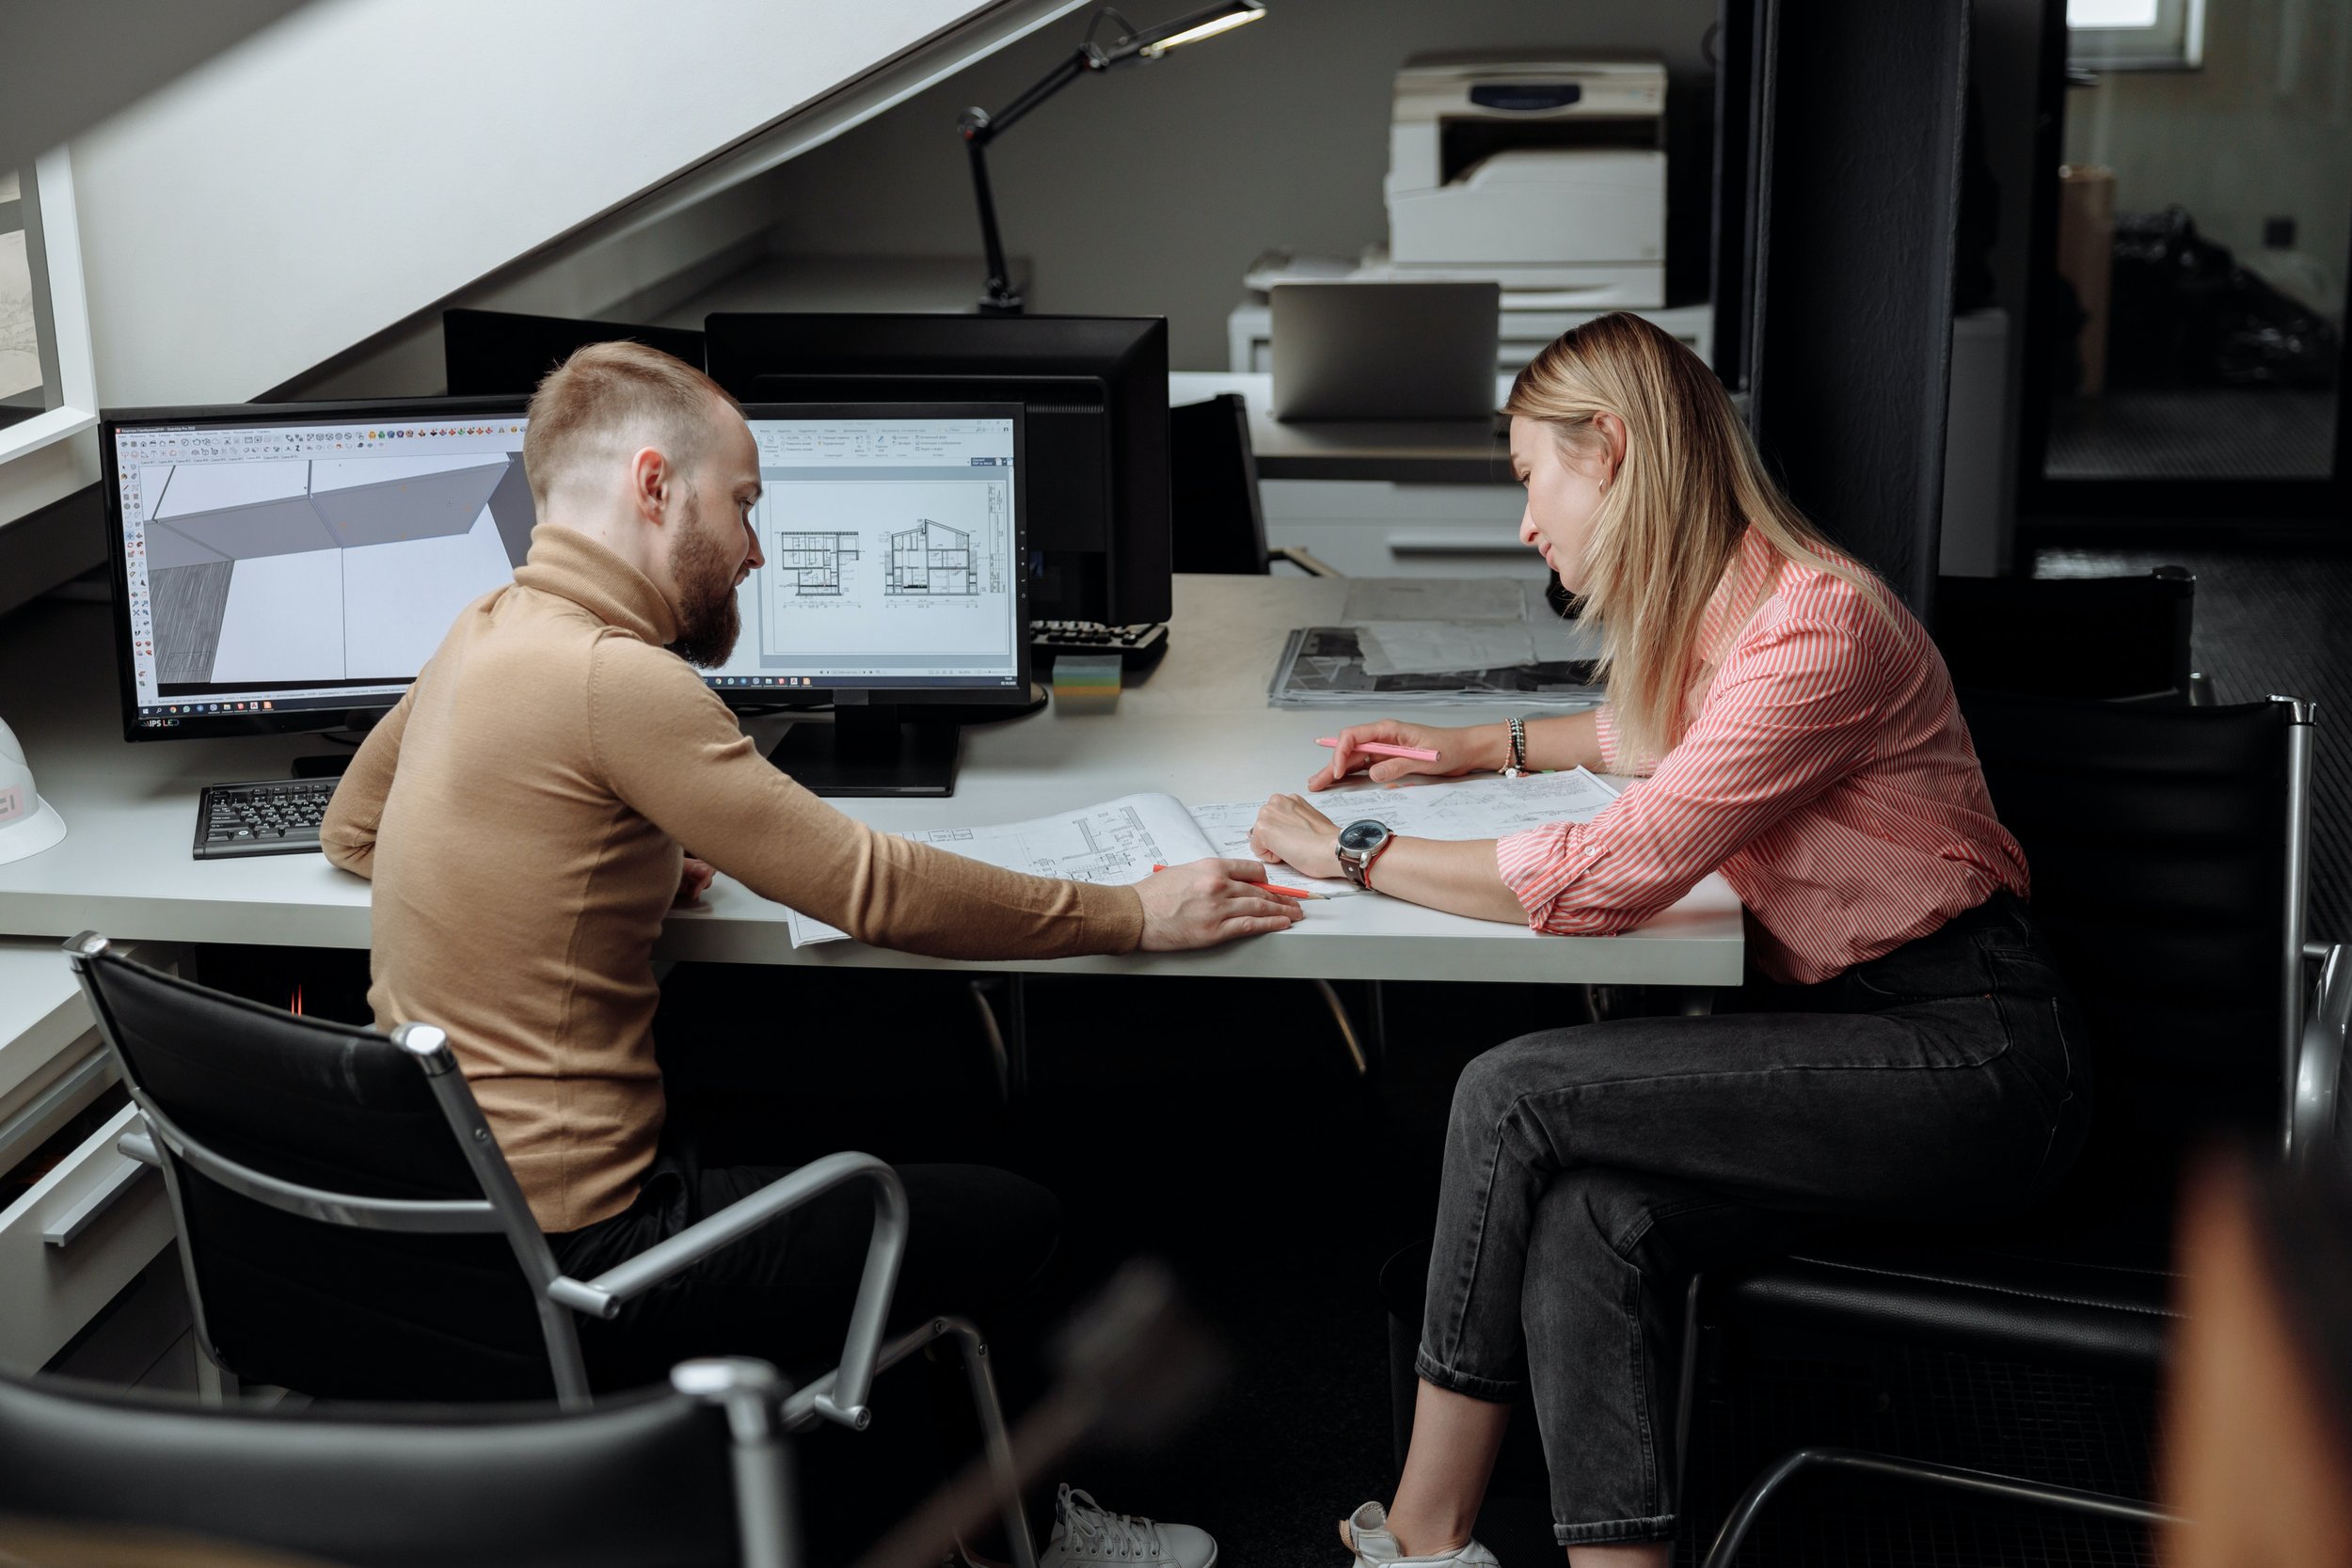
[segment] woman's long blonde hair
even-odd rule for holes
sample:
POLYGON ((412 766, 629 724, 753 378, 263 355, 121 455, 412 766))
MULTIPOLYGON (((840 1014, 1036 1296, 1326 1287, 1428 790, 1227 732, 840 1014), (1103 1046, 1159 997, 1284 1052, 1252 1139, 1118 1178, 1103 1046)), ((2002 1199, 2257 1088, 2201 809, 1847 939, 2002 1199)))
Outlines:
POLYGON ((1885 588, 1834 549, 1772 481, 1727 394, 1703 361, 1666 332, 1638 316, 1616 311, 1574 328, 1549 344, 1517 376, 1503 412, 1547 423, 1567 454, 1587 461, 1605 449, 1594 417, 1613 413, 1626 427, 1626 451, 1593 519, 1580 594, 1582 615, 1600 628, 1604 672, 1622 756, 1659 758, 1681 738, 1704 613, 1747 529, 1752 528, 1785 559, 1851 581, 1884 612, 1885 588))

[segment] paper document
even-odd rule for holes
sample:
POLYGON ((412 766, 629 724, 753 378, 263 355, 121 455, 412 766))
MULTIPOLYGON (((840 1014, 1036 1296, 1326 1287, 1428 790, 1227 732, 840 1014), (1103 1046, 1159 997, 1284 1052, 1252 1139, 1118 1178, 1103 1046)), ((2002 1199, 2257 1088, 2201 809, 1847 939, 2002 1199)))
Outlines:
POLYGON ((1478 622, 1518 622, 1526 615, 1526 596, 1518 579, 1495 578, 1351 578, 1342 620, 1344 624, 1407 621, 1478 622))
MULTIPOLYGON (((1170 795, 1146 792, 1061 814, 1004 825, 917 831, 898 836, 1012 871, 1088 882, 1131 884, 1150 876, 1154 863, 1178 864, 1210 857, 1216 853, 1184 805, 1170 795)), ((794 948, 845 938, 845 932, 792 911, 787 923, 794 948)))
POLYGON ((1515 780, 1490 775, 1386 787, 1375 786, 1348 789, 1317 798, 1318 807, 1335 821, 1378 820, 1399 835, 1445 840, 1497 838, 1551 823, 1592 820, 1618 797, 1618 790, 1581 768, 1570 770, 1533 775, 1515 780))
POLYGON ((1534 643, 1525 624, 1427 621, 1382 621, 1359 623, 1356 628, 1365 674, 1373 677, 1472 672, 1527 665, 1534 660, 1534 643))
MULTIPOLYGON (((1466 701, 1506 701, 1526 706, 1570 710, 1597 705, 1604 694, 1592 681, 1592 665, 1581 659, 1518 660, 1477 670, 1425 673, 1374 674, 1367 667, 1360 626, 1303 627, 1290 633, 1268 687, 1269 705, 1289 708, 1450 704, 1466 701)), ((1502 627, 1525 641, 1529 634, 1524 626, 1502 627)))
MULTIPOLYGON (((1263 800, 1235 801, 1191 807, 1167 793, 1139 793, 1062 814, 1006 825, 918 831, 900 836, 1007 869, 1081 881, 1131 885, 1147 878, 1154 864, 1177 865, 1207 858, 1257 859, 1248 840, 1263 800)), ((1500 837, 1550 822, 1591 820, 1615 800, 1618 792, 1604 781, 1580 768, 1511 780, 1489 775, 1404 786, 1346 789, 1313 798, 1325 814, 1341 824, 1367 818, 1384 822, 1398 835, 1454 840, 1500 837)), ((1359 891, 1342 879, 1315 879, 1276 862, 1269 879, 1330 897, 1351 896, 1359 891)), ((844 932, 795 911, 787 911, 787 926, 794 948, 846 939, 844 932)))

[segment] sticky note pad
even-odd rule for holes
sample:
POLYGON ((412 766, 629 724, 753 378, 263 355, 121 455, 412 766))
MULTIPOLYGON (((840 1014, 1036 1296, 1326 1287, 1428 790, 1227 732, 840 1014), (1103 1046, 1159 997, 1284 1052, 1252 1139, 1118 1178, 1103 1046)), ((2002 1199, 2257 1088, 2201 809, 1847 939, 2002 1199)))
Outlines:
POLYGON ((1056 659, 1053 679, 1056 707, 1072 712, 1108 711, 1116 707, 1121 688, 1122 671, 1119 656, 1064 655, 1056 659))

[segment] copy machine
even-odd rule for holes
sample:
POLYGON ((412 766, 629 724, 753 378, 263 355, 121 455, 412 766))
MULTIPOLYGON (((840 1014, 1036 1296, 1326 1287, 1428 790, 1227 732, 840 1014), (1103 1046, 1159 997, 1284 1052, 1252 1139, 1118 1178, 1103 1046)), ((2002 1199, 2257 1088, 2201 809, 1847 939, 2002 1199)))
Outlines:
POLYGON ((1661 307, 1665 303, 1666 153, 1663 149, 1667 74, 1661 60, 1553 52, 1480 53, 1415 55, 1397 74, 1393 90, 1391 165, 1385 186, 1391 233, 1391 277, 1496 280, 1508 290, 1554 293, 1558 304, 1596 308, 1661 307))

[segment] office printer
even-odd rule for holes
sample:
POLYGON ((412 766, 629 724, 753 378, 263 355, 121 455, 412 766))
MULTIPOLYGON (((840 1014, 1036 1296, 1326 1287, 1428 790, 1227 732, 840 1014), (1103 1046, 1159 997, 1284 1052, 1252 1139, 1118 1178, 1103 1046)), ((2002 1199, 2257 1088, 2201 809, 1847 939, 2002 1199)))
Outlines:
POLYGON ((1507 290, 1559 292, 1563 301, 1600 308, 1663 306, 1666 211, 1665 68, 1660 60, 1545 51, 1415 55, 1397 73, 1393 90, 1391 164, 1385 188, 1391 226, 1390 262, 1395 277, 1496 279, 1507 290))

